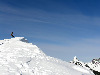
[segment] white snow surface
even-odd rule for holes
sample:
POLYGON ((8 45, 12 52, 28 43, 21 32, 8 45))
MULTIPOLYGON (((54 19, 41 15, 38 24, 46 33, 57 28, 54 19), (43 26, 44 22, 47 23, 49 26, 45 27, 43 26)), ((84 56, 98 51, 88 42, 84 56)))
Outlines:
POLYGON ((90 68, 96 71, 100 72, 100 63, 98 64, 94 64, 91 62, 92 63, 87 63, 90 68))
POLYGON ((15 38, 0 40, 0 75, 94 75, 91 71, 76 65, 63 61, 59 59, 48 56, 40 50, 37 46, 32 44, 33 43, 28 43, 27 39, 26 39, 23 37, 15 37, 15 38))

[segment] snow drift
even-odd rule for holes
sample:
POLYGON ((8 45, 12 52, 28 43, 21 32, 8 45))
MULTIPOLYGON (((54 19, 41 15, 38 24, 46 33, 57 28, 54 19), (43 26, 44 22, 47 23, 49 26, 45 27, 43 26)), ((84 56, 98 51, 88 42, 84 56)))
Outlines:
POLYGON ((0 75, 95 75, 92 72, 87 69, 83 68, 79 66, 77 66, 73 64, 63 61, 62 60, 47 56, 46 54, 41 51, 43 50, 40 50, 37 46, 32 44, 33 43, 28 43, 28 40, 23 37, 14 37, 16 38, 8 39, 0 40, 0 75))

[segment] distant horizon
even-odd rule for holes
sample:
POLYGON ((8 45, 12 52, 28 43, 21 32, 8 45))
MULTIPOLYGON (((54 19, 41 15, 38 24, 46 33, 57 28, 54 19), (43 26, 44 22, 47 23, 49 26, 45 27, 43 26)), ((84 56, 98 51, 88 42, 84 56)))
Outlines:
POLYGON ((78 59, 82 61, 90 61, 95 58, 99 58, 100 57, 99 53, 100 53, 100 11, 100 1, 98 0, 54 0, 0 0, 0 39, 12 38, 11 37, 11 32, 14 32, 14 36, 17 37, 24 37, 28 39, 29 41, 30 42, 37 45, 43 52, 49 56, 64 60, 64 61, 68 61, 73 60, 73 56, 77 56, 78 59))

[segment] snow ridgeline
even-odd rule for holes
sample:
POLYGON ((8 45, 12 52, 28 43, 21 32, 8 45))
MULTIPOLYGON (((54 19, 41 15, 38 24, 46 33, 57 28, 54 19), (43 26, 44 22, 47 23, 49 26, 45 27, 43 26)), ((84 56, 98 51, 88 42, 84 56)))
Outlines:
POLYGON ((83 68, 79 66, 77 66, 73 64, 63 61, 62 60, 47 56, 46 54, 41 51, 43 50, 40 50, 37 46, 32 44, 33 43, 28 43, 27 39, 26 39, 23 37, 15 37, 15 38, 0 40, 0 75, 95 75, 92 72, 87 69, 83 68))
POLYGON ((93 59, 92 62, 85 63, 83 62, 78 60, 76 56, 75 56, 72 62, 71 60, 70 63, 72 63, 79 66, 83 67, 87 69, 89 69, 96 75, 100 75, 100 58, 98 59, 93 59))

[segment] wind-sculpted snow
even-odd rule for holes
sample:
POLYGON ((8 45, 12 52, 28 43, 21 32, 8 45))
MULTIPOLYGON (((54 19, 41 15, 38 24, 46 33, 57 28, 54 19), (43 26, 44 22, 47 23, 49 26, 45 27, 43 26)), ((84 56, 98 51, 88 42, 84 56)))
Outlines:
POLYGON ((77 66, 73 64, 67 63, 69 62, 62 61, 62 60, 47 56, 46 54, 41 51, 43 50, 40 50, 37 46, 32 44, 33 43, 28 43, 28 41, 23 37, 14 37, 16 38, 8 39, 0 40, 0 75, 95 75, 88 70, 79 66, 77 66))

